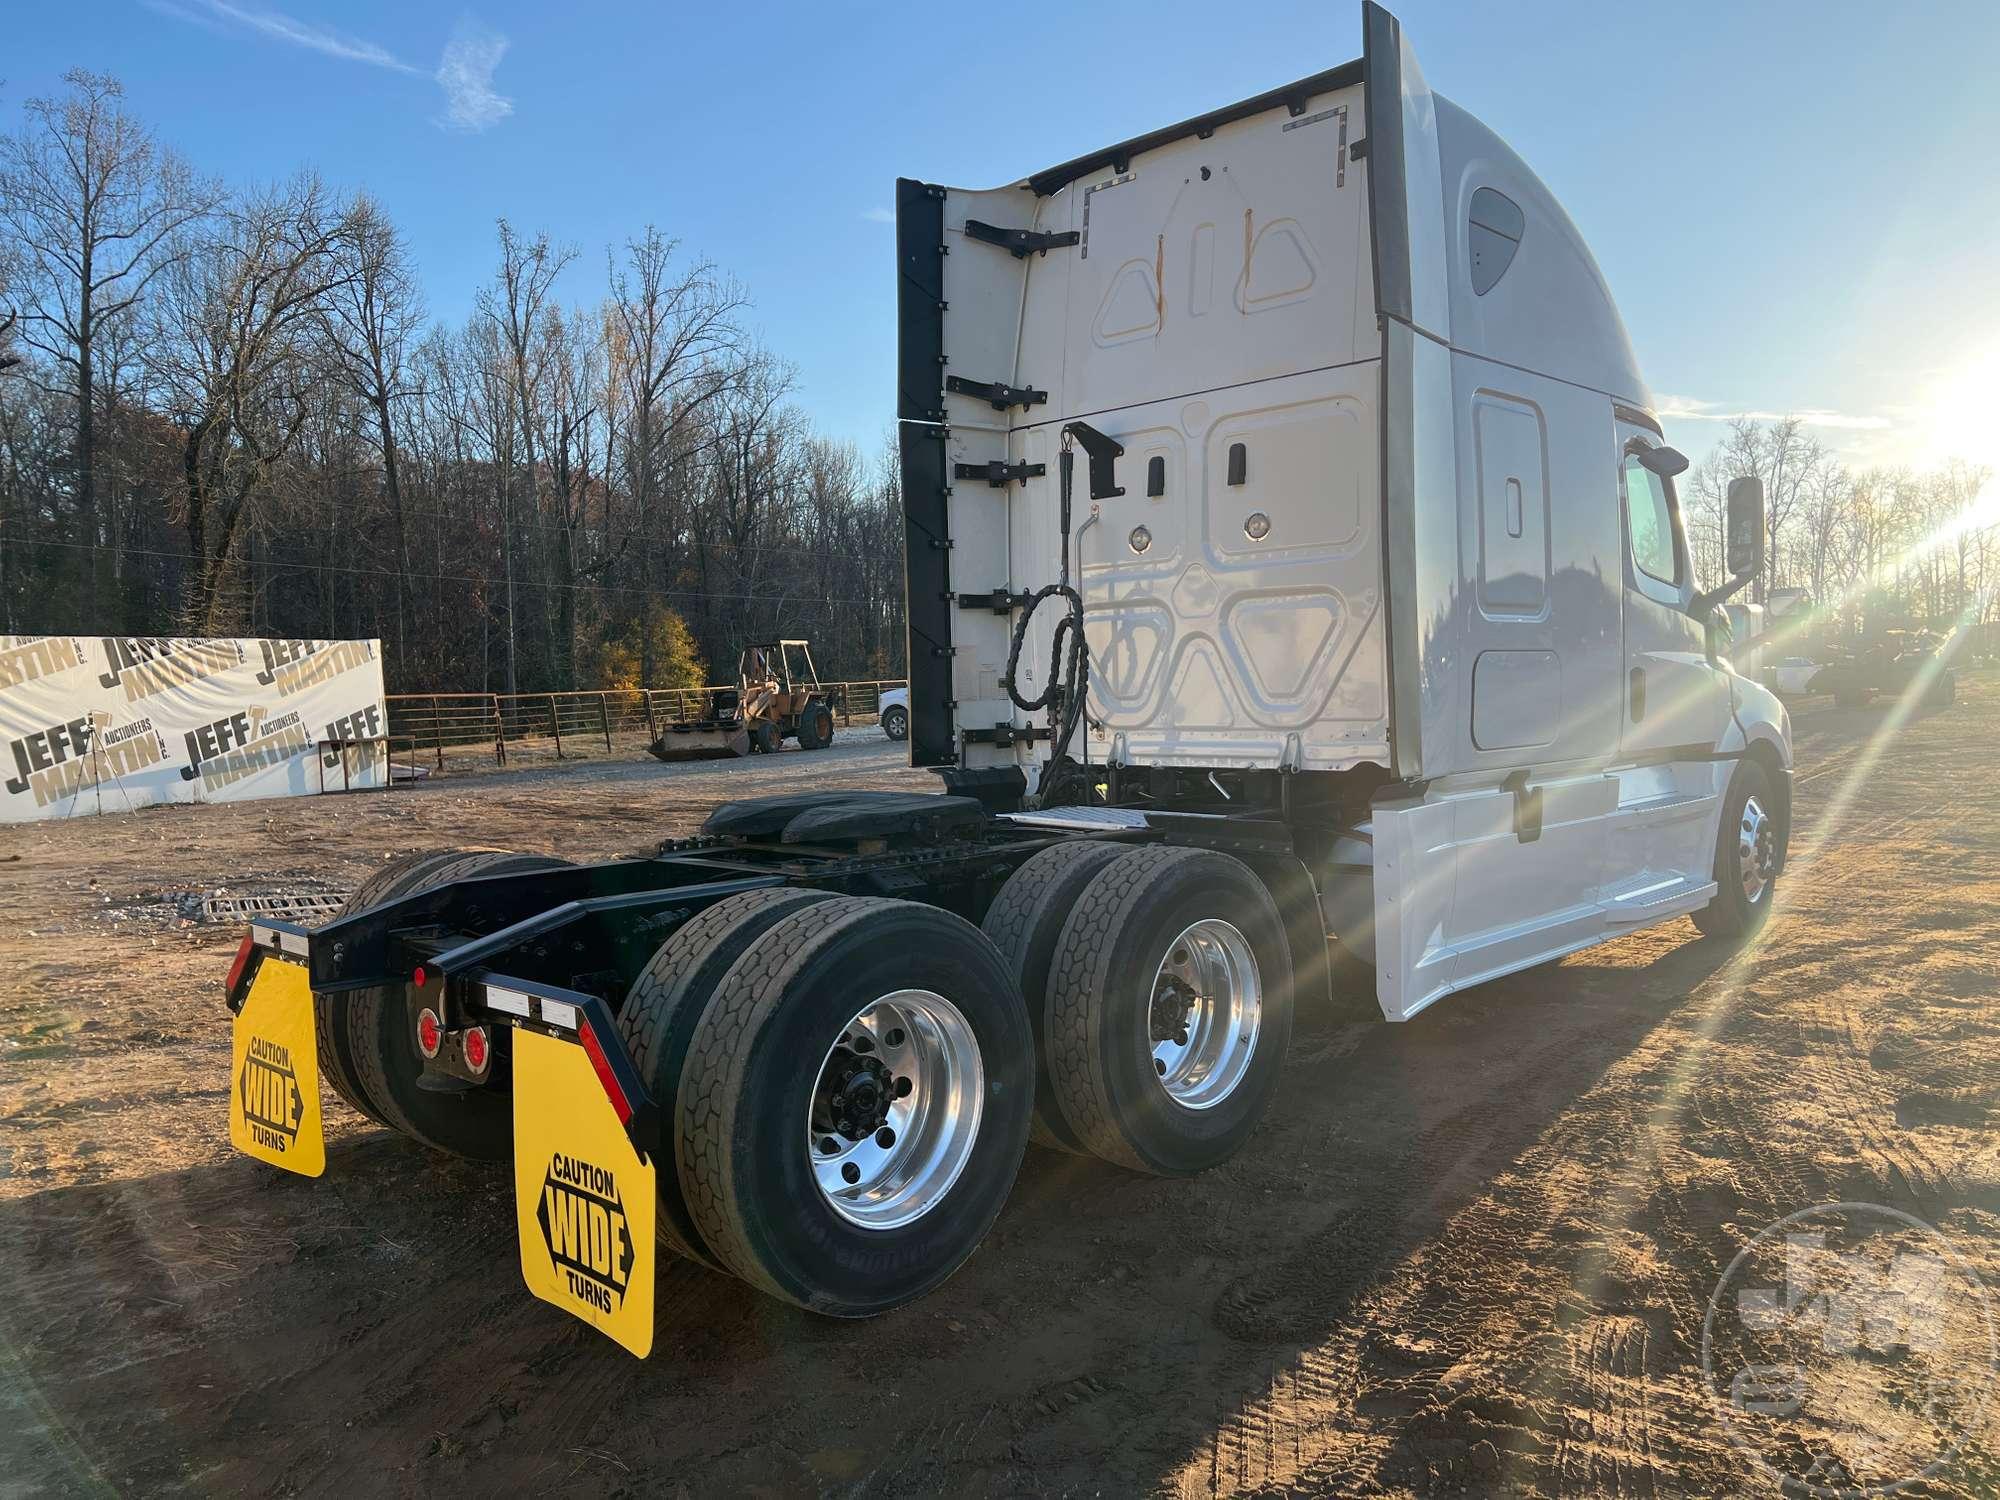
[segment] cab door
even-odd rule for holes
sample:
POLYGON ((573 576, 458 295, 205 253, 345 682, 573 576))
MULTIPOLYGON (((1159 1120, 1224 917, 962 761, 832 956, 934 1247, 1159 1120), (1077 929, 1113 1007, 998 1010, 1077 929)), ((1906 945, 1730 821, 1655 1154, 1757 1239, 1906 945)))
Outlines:
POLYGON ((1632 423, 1618 422, 1618 490, 1624 524, 1624 666, 1621 759, 1657 759, 1674 750, 1712 750, 1718 742, 1728 714, 1727 686, 1719 669, 1707 660, 1703 631, 1689 611, 1695 590, 1674 481, 1642 463, 1643 455, 1659 445, 1656 435, 1632 423))

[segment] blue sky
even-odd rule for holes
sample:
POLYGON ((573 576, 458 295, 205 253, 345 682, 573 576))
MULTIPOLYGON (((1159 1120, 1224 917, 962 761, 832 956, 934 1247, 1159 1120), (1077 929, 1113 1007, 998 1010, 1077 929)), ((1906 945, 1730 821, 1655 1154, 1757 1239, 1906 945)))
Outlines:
MULTIPOLYGON (((563 294, 593 303, 602 291, 605 250, 651 221, 747 284, 757 328, 799 370, 798 402, 824 430, 875 448, 893 411, 892 181, 899 175, 987 186, 1359 55, 1358 2, 1198 5, 1181 0, 1062 7, 592 4, 431 4, 319 0, 46 0, 16 8, 0 65, 0 121, 79 65, 120 77, 132 108, 199 166, 243 183, 313 165, 335 184, 368 186, 409 235, 435 315, 458 320, 493 264, 497 215, 580 248, 563 294)), ((1699 454, 1731 411, 1815 413, 1817 435, 1856 461, 1922 461, 1954 451, 2000 466, 2000 176, 1989 156, 2000 135, 2000 7, 1967 1, 1910 11, 1856 3, 1492 6, 1413 0, 1397 8, 1432 85, 1489 121, 1550 182, 1595 250, 1621 305, 1649 382, 1672 411, 1670 435, 1699 454)))

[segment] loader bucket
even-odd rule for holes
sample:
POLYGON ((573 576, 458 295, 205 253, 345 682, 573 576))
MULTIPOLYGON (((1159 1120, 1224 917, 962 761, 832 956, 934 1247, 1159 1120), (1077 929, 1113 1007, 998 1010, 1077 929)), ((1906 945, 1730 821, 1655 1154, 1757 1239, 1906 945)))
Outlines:
POLYGON ((742 724, 719 724, 671 725, 664 729, 649 747, 650 753, 659 760, 671 763, 748 756, 751 747, 748 729, 742 724))

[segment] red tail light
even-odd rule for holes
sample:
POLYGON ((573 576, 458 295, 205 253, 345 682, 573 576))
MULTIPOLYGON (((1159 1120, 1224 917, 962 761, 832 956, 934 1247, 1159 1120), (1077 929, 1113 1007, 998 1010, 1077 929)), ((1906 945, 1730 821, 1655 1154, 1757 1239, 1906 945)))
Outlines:
POLYGON ((587 1021, 580 1021, 578 1028, 579 1038, 607 1097, 612 1104, 621 1124, 629 1124, 634 1112, 632 1104, 626 1096, 593 1030, 587 1021))
POLYGON ((413 985, 420 989, 425 987, 429 982, 431 977, 425 966, 419 965, 413 970, 412 979, 413 985))
POLYGON ((417 1022, 417 1040, 419 1049, 424 1058, 432 1059, 437 1056, 441 1046, 442 1036, 440 1018, 429 1007, 420 1011, 417 1022))
POLYGON ((462 1041, 464 1061, 469 1071, 476 1074, 483 1073, 489 1064, 491 1052, 489 1038, 485 1027, 475 1026, 464 1032, 462 1041))
POLYGON ((241 941, 237 952, 228 972, 226 983, 226 998, 233 1004, 236 1000, 245 970, 255 949, 254 939, 246 935, 241 941))

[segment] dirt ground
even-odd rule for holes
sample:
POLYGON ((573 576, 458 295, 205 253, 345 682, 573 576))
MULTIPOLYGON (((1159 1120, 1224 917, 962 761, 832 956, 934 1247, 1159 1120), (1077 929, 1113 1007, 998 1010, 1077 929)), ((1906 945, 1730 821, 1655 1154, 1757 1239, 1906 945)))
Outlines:
MULTIPOLYGON (((681 1262, 662 1264, 655 1356, 644 1364, 527 1294, 519 1280, 506 1170, 437 1160, 329 1102, 329 1173, 309 1183, 231 1154, 224 1133, 228 1035, 220 985, 238 929, 198 921, 200 895, 348 889, 386 855, 467 842, 585 856, 637 851, 692 829, 714 800, 818 783, 928 788, 873 731, 846 733, 833 750, 715 768, 617 764, 446 779, 389 794, 139 813, 1 831, 0 836, 0 1492, 804 1494, 860 1495, 1482 1493, 1551 1495, 1772 1493, 1720 1430, 1698 1364, 1703 1315, 1719 1274, 1751 1236, 1794 1210, 1841 1199, 1889 1205, 1938 1227, 1992 1288, 2000 1279, 2000 682, 1963 682, 1959 704, 1885 735, 1886 710, 1801 712, 1795 856, 1767 939, 1735 963, 1681 920, 1448 1000, 1407 1025, 1304 1022, 1276 1104, 1240 1159, 1193 1182, 1156 1181, 1037 1148, 982 1251, 934 1297, 865 1326, 820 1320, 681 1262)), ((1992 1430, 1917 1493, 2000 1493, 1992 1430)))

